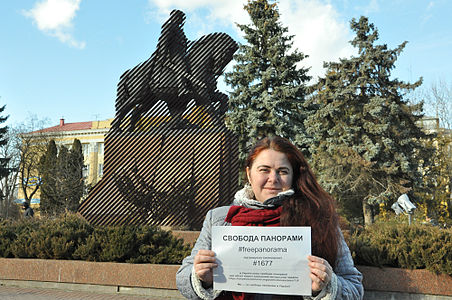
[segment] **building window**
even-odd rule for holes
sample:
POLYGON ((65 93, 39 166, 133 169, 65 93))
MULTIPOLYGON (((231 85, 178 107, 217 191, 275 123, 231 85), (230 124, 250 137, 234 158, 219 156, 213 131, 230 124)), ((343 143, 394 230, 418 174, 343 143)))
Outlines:
POLYGON ((98 155, 104 155, 104 143, 99 143, 98 146, 98 155))
POLYGON ((83 169, 83 177, 86 178, 90 175, 89 174, 90 165, 88 164, 87 163, 83 169))
POLYGON ((88 157, 89 151, 89 144, 82 144, 82 148, 83 154, 85 158, 88 157))
POLYGON ((103 176, 103 163, 100 163, 98 166, 98 176, 101 177, 103 176))

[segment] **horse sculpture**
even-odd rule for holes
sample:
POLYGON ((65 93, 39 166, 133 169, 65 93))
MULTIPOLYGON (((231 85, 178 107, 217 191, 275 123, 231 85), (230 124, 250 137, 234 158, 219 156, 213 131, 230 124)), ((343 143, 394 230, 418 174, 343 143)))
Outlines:
POLYGON ((126 117, 130 114, 130 131, 134 131, 143 114, 147 112, 161 100, 166 102, 174 127, 179 128, 184 126, 182 115, 187 108, 188 103, 193 100, 195 105, 205 107, 213 119, 218 119, 226 110, 228 96, 218 91, 216 86, 218 78, 222 73, 227 64, 231 61, 234 53, 238 48, 237 43, 228 35, 224 33, 215 33, 206 35, 195 41, 189 43, 182 29, 185 18, 184 13, 178 10, 171 11, 169 18, 162 27, 162 31, 156 50, 148 60, 128 70, 121 76, 117 91, 116 116, 113 124, 114 128, 120 129, 126 117), (214 103, 219 103, 219 108, 215 109, 214 103))

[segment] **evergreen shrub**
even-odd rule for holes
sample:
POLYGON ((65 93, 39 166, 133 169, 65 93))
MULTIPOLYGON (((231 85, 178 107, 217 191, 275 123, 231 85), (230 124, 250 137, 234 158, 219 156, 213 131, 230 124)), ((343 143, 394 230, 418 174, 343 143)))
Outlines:
POLYGON ((66 259, 111 262, 180 264, 183 258, 190 253, 191 246, 183 243, 182 239, 175 238, 171 233, 152 226, 136 226, 132 225, 120 226, 92 226, 83 219, 75 215, 69 215, 56 219, 27 219, 19 221, 10 221, 6 220, 0 222, 0 257, 55 259, 66 259))
POLYGON ((12 242, 16 237, 16 235, 13 226, 11 226, 11 221, 10 219, 6 219, 4 220, 0 220, 0 257, 11 258, 9 257, 14 257, 13 253, 11 251, 10 246, 12 242))
POLYGON ((413 225, 399 224, 385 224, 375 224, 355 233, 350 236, 348 242, 355 264, 360 265, 379 266, 383 266, 414 269, 427 269, 436 273, 440 273, 452 275, 452 230, 426 225, 417 224, 413 225))
POLYGON ((4 241, 0 239, 0 243, 9 243, 4 245, 5 252, 11 253, 13 257, 25 258, 30 256, 29 255, 35 252, 31 244, 31 234, 33 233, 36 222, 32 219, 21 222, 10 222, 9 225, 11 226, 9 230, 8 229, 5 231, 13 232, 14 234, 11 239, 4 241))
MULTIPOLYGON (((0 257, 86 260, 91 261, 166 264, 180 264, 183 258, 190 254, 191 245, 183 243, 183 240, 175 237, 169 232, 153 226, 93 226, 74 214, 56 219, 27 219, 19 221, 4 220, 0 221, 0 257)), ((452 229, 442 229, 438 227, 416 224, 411 226, 404 224, 381 223, 370 226, 345 235, 356 265, 381 266, 415 269, 427 269, 437 273, 452 275, 452 229)))

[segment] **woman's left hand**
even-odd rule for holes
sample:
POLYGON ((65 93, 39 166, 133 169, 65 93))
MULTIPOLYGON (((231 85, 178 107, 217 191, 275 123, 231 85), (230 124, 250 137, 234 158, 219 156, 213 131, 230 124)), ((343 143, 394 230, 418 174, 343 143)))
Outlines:
POLYGON ((312 292, 320 292, 331 280, 333 270, 328 261, 322 258, 315 256, 310 255, 308 258, 308 265, 310 268, 310 276, 312 280, 312 292))

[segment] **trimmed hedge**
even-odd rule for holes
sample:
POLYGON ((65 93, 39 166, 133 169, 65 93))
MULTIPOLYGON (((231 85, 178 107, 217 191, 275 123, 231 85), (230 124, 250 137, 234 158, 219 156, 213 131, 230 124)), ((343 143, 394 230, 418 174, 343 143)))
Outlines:
POLYGON ((191 246, 184 243, 182 239, 175 238, 171 233, 152 226, 92 226, 83 219, 75 215, 70 215, 57 219, 35 219, 19 221, 0 220, 0 257, 35 258, 49 259, 86 260, 90 261, 140 263, 171 264, 180 264, 183 258, 190 254, 191 246))
POLYGON ((452 275, 452 229, 443 229, 427 225, 383 224, 375 224, 365 229, 351 235, 347 241, 356 265, 399 267, 399 268, 416 269, 427 269, 436 273, 440 273, 452 275))

